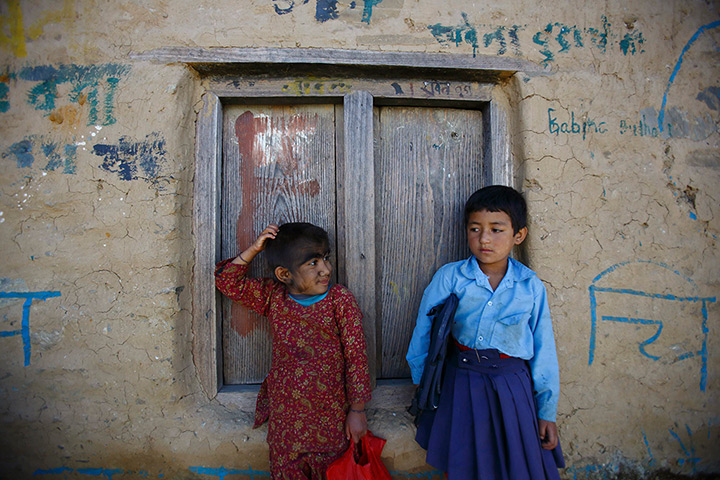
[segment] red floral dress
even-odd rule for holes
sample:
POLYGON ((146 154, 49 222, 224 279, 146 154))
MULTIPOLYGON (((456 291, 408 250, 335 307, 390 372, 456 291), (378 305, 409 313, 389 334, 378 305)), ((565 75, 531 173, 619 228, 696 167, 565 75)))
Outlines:
POLYGON ((268 420, 268 437, 272 479, 322 479, 329 464, 343 453, 348 446, 344 426, 349 404, 369 401, 371 394, 365 339, 361 322, 362 314, 352 293, 345 286, 333 285, 325 298, 309 306, 302 306, 290 297, 285 285, 273 279, 245 277, 249 266, 230 263, 227 259, 216 266, 216 287, 225 295, 249 309, 268 317, 272 336, 272 365, 258 396, 255 419, 255 428, 268 420))

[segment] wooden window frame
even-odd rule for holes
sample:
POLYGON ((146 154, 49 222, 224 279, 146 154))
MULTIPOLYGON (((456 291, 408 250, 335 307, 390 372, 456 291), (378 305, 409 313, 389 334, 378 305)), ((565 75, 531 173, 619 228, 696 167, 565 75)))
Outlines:
MULTIPOLYGON (((223 137, 223 106, 230 103, 260 104, 277 103, 338 103, 343 105, 343 138, 339 150, 343 158, 337 181, 339 211, 352 212, 353 222, 341 213, 338 224, 338 243, 346 250, 338 253, 356 260, 345 267, 341 279, 355 294, 365 315, 365 328, 368 339, 368 357, 375 360, 375 236, 374 225, 375 209, 373 185, 352 180, 358 169, 365 171, 373 166, 373 105, 433 106, 481 109, 483 122, 483 159, 482 184, 512 184, 513 174, 507 123, 509 108, 506 97, 495 94, 495 87, 518 71, 538 72, 539 66, 523 60, 503 57, 316 49, 266 49, 225 48, 207 49, 170 47, 134 55, 135 59, 187 64, 200 74, 204 89, 202 109, 197 113, 193 217, 195 256, 193 275, 193 358, 201 385, 207 396, 248 409, 254 407, 254 392, 249 395, 223 385, 221 303, 214 284, 214 266, 220 255, 220 207, 223 137)), ((381 402, 384 407, 407 405, 408 388, 389 385, 379 396, 375 390, 373 403, 381 402)), ((375 362, 371 359, 371 376, 375 378, 375 362)))

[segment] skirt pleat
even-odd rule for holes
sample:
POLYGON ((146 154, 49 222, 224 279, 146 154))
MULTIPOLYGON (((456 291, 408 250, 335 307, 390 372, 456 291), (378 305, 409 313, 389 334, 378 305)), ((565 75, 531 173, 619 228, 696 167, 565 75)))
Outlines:
POLYGON ((448 480, 518 480, 559 479, 558 468, 565 467, 560 446, 553 451, 542 449, 530 377, 526 361, 514 358, 500 358, 497 350, 460 352, 453 347, 446 361, 446 370, 438 409, 434 412, 424 412, 419 421, 416 440, 427 452, 427 463, 448 473, 448 480))

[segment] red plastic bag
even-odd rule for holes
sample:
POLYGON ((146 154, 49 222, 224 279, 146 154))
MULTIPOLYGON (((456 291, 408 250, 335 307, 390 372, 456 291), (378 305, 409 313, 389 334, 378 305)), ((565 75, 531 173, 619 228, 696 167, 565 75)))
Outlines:
POLYGON ((327 472, 327 480, 392 480, 389 472, 382 462, 380 456, 386 440, 375 436, 369 431, 361 438, 358 447, 351 439, 351 444, 347 451, 338 459, 329 466, 327 472), (356 450, 360 451, 356 457, 356 450))

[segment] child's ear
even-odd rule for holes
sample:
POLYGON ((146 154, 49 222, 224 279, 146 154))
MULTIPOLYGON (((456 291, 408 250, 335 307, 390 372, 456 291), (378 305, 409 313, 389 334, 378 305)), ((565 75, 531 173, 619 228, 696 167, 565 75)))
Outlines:
POLYGON ((274 273, 277 279, 284 284, 289 285, 292 283, 292 276, 290 270, 285 267, 279 266, 275 268, 274 273))
POLYGON ((527 227, 522 227, 514 236, 514 243, 515 245, 519 245, 524 241, 526 237, 528 232, 527 227))

